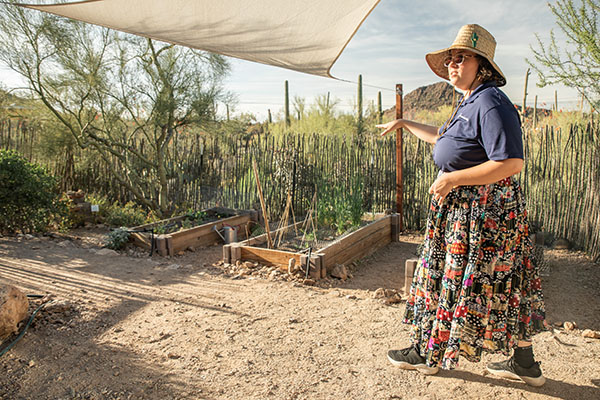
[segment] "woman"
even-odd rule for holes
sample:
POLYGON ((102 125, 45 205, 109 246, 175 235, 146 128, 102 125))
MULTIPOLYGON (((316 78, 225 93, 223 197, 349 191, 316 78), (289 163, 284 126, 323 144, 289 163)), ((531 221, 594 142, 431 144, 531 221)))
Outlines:
POLYGON ((471 361, 479 361, 483 350, 508 355, 514 347, 514 355, 507 360, 487 365, 490 372, 503 377, 522 380, 532 386, 542 386, 545 381, 538 363, 534 360, 531 341, 532 335, 546 329, 545 314, 538 269, 531 259, 532 252, 524 199, 519 184, 513 176, 521 171, 523 164, 523 149, 519 116, 510 100, 498 87, 506 83, 503 73, 493 60, 496 43, 492 35, 479 25, 466 25, 461 28, 454 42, 449 48, 426 55, 427 64, 437 75, 449 81, 465 94, 448 120, 440 129, 403 119, 380 125, 383 135, 399 128, 405 128, 420 139, 435 145, 432 155, 441 172, 428 190, 432 196, 424 249, 415 272, 403 322, 411 324, 412 347, 401 350, 390 350, 387 355, 390 362, 405 369, 415 369, 426 374, 436 374, 439 367, 450 370, 458 365, 459 354, 471 361))

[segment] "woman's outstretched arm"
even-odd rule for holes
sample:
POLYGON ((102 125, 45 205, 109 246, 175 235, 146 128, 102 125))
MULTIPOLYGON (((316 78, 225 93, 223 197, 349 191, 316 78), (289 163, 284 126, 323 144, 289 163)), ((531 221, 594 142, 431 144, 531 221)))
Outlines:
POLYGON ((438 138, 438 129, 437 127, 403 119, 398 119, 393 121, 383 124, 376 125, 376 127, 384 129, 381 133, 381 136, 383 136, 391 131, 401 128, 407 129, 407 130, 420 139, 431 144, 435 144, 438 138))

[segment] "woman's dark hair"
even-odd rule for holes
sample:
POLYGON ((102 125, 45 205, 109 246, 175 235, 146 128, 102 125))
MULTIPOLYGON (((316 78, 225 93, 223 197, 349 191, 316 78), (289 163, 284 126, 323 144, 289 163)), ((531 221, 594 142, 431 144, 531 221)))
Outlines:
POLYGON ((487 59, 477 54, 476 56, 479 62, 479 66, 477 76, 482 83, 493 81, 498 85, 502 85, 506 83, 505 79, 495 70, 487 59))

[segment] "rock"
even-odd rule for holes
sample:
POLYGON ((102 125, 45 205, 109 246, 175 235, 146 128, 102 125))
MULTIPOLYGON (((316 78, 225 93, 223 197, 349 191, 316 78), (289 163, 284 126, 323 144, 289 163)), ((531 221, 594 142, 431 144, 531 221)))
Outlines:
POLYGON ((176 254, 179 256, 183 256, 185 253, 185 251, 180 251, 176 254))
POLYGON ((591 330, 592 329, 586 329, 582 332, 582 336, 586 338, 600 339, 600 332, 591 330))
POLYGON ((398 293, 394 293, 392 296, 386 297, 386 299, 384 303, 388 305, 393 304, 400 303, 402 300, 401 296, 398 293))
POLYGON ((380 299, 386 297, 385 292, 386 291, 382 288, 378 288, 373 292, 372 297, 375 299, 380 299))
POLYGON ((304 285, 310 286, 314 286, 316 283, 317 282, 312 279, 304 279, 303 282, 304 285))
POLYGON ((353 300, 358 298, 354 295, 349 294, 349 295, 344 296, 347 298, 345 299, 348 299, 353 300))
POLYGON ((177 270, 182 268, 182 266, 178 264, 172 264, 167 266, 164 268, 171 270, 177 270))
POLYGON ((24 235, 25 239, 30 240, 34 239, 36 237, 30 234, 26 234, 24 235))
POLYGON ((95 253, 98 255, 105 256, 115 256, 119 254, 119 253, 114 250, 106 248, 104 248, 99 250, 95 253))
POLYGON ((577 326, 575 322, 566 321, 568 322, 564 322, 563 326, 566 331, 572 331, 577 328, 577 326))
POLYGON ((59 242, 57 245, 64 248, 71 248, 76 246, 72 243, 72 242, 68 240, 66 240, 59 242))
POLYGON ((343 265, 339 264, 335 266, 331 272, 331 276, 340 279, 344 281, 348 278, 348 273, 346 267, 343 265))
POLYGON ((288 262, 288 272, 289 274, 293 274, 295 272, 296 268, 296 261, 294 258, 290 258, 288 262))
POLYGON ((67 301, 63 300, 54 300, 50 302, 44 307, 44 311, 46 314, 59 313, 68 313, 73 308, 72 304, 67 301))
POLYGON ((244 267, 250 269, 255 268, 255 264, 253 262, 249 261, 245 261, 243 264, 244 267))
POLYGON ((559 238, 561 239, 556 240, 553 246, 554 249, 561 249, 565 250, 570 248, 570 243, 567 239, 563 238, 559 238))
POLYGON ((196 250, 194 246, 191 246, 187 247, 187 250, 191 252, 195 252, 195 250, 196 250))
POLYGON ((276 280, 276 279, 278 275, 278 271, 274 270, 269 274, 269 275, 268 279, 271 280, 276 280))
POLYGON ((27 317, 29 302, 25 294, 12 285, 8 285, 0 284, 0 341, 18 331, 17 324, 27 317))

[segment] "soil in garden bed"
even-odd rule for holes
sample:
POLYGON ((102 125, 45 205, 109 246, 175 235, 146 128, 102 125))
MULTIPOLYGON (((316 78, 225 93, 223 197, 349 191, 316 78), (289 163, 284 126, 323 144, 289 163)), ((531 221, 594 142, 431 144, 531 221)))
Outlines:
MULTIPOLYGON (((367 225, 375 220, 370 213, 362 219, 360 224, 339 234, 335 227, 327 226, 317 226, 316 230, 311 226, 308 228, 289 229, 282 235, 276 235, 272 233, 272 239, 274 243, 274 249, 285 251, 296 252, 308 251, 309 246, 314 252, 326 247, 340 238, 367 225)), ((267 248, 267 242, 259 245, 255 245, 256 247, 267 248)), ((271 224, 272 227, 276 227, 276 224, 271 224)))
POLYGON ((187 213, 184 218, 176 221, 169 222, 155 226, 154 231, 155 234, 171 234, 182 230, 189 229, 208 223, 213 222, 236 215, 235 213, 230 213, 212 210, 200 211, 201 210, 187 213))

